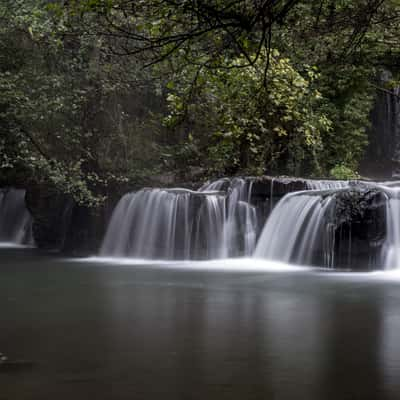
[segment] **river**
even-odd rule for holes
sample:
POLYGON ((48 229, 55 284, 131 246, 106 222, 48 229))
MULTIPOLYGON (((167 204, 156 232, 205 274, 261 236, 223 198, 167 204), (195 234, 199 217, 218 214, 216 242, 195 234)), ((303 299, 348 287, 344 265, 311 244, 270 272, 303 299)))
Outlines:
POLYGON ((194 263, 137 263, 106 262, 97 259, 70 260, 41 253, 33 249, 0 249, 0 351, 12 361, 26 361, 20 368, 0 368, 0 400, 49 399, 172 399, 241 399, 309 400, 400 399, 400 312, 400 274, 387 272, 366 273, 330 272, 326 270, 281 268, 274 264, 243 260, 194 263))

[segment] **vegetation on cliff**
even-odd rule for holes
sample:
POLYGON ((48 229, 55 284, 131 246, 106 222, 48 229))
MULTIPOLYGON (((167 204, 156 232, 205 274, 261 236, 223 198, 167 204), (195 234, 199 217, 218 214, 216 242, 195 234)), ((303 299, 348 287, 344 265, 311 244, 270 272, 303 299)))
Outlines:
POLYGON ((0 0, 0 170, 2 181, 20 181, 50 184, 82 204, 95 205, 102 201, 109 186, 120 182, 147 183, 172 174, 179 181, 225 174, 288 174, 292 175, 354 177, 366 146, 370 112, 376 91, 390 88, 377 87, 376 78, 382 69, 389 69, 396 75, 399 63, 399 36, 400 2, 393 0, 363 0, 319 1, 297 0, 234 1, 152 0, 148 1, 98 0, 51 1, 46 0, 0 0))

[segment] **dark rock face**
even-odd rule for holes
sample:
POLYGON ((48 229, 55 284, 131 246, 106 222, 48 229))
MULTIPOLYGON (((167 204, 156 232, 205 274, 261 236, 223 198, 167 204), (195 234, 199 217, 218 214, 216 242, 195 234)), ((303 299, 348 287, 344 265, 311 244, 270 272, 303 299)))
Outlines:
POLYGON ((386 238, 386 205, 387 197, 383 192, 377 189, 359 190, 351 189, 347 191, 342 191, 335 195, 336 198, 334 220, 335 232, 334 246, 335 258, 334 267, 366 270, 379 268, 381 250, 386 238))
POLYGON ((248 185, 251 186, 251 196, 250 201, 256 208, 257 220, 260 221, 258 225, 258 235, 261 234, 264 224, 270 214, 277 203, 287 194, 292 192, 306 190, 307 188, 307 180, 300 178, 262 176, 260 177, 252 177, 246 178, 248 181, 248 185))
POLYGON ((64 246, 66 231, 70 219, 73 206, 72 199, 50 188, 42 186, 32 186, 26 192, 26 205, 33 218, 33 224, 32 229, 35 242, 38 247, 47 250, 61 250, 64 246))
POLYGON ((65 230, 65 237, 62 250, 65 253, 78 256, 85 256, 95 254, 100 246, 107 225, 106 208, 104 207, 97 209, 90 208, 73 204, 68 223, 65 230))
POLYGON ((300 178, 279 177, 264 176, 260 177, 253 178, 252 189, 252 198, 269 198, 273 197, 280 198, 286 194, 291 192, 304 190, 308 189, 307 180, 300 178))
POLYGON ((33 217, 33 236, 36 244, 39 248, 52 251, 57 251, 75 255, 83 256, 95 253, 99 247, 107 224, 108 219, 113 207, 111 199, 102 207, 98 209, 89 208, 76 204, 71 197, 60 193, 48 186, 35 186, 29 188, 26 193, 26 204, 33 217))

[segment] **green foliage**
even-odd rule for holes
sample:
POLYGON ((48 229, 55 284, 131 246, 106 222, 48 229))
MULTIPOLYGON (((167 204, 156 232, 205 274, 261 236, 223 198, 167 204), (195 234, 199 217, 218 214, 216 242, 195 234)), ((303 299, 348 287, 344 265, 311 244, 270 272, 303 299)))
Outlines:
POLYGON ((342 180, 359 179, 360 175, 355 171, 348 166, 342 163, 336 165, 330 170, 329 175, 330 178, 338 179, 342 180))
POLYGON ((399 34, 399 2, 385 1, 378 6, 374 3, 363 0, 344 0, 339 2, 302 2, 293 10, 287 24, 275 31, 275 40, 281 51, 290 54, 292 62, 302 68, 305 62, 318 66, 319 75, 316 84, 325 101, 324 113, 332 122, 332 129, 322 138, 323 152, 321 170, 325 175, 337 164, 343 163, 356 170, 368 143, 367 133, 369 126, 369 119, 376 90, 374 83, 381 67, 389 68, 396 74, 399 63, 400 49, 396 38, 399 34))
MULTIPOLYGON (((318 176, 327 176, 335 165, 343 163, 356 170, 368 144, 369 119, 376 89, 373 83, 376 79, 379 65, 398 64, 400 51, 395 38, 400 33, 398 27, 399 3, 385 2, 378 10, 364 0, 346 1, 340 2, 300 2, 288 16, 288 22, 274 28, 272 45, 279 50, 279 57, 272 55, 268 61, 264 52, 253 66, 243 68, 249 61, 244 57, 224 57, 224 69, 219 60, 214 67, 207 64, 207 58, 189 59, 195 63, 179 70, 181 74, 168 84, 170 113, 166 121, 168 126, 180 126, 183 132, 192 132, 202 153, 205 166, 215 174, 247 172, 259 174, 263 172, 318 176), (365 20, 364 15, 370 16, 372 22, 368 25, 365 20), (284 61, 290 68, 277 64, 277 60, 284 61), (268 74, 263 77, 265 68, 269 62, 268 74)), ((253 45, 247 37, 248 49, 253 48, 259 37, 255 35, 253 45)), ((224 38, 217 33, 214 40, 224 38)), ((248 53, 251 59, 256 59, 256 55, 248 53)))
MULTIPOLYGON (((175 78, 174 84, 169 84, 170 92, 167 98, 170 111, 164 122, 170 127, 179 126, 191 134, 201 151, 207 158, 202 160, 212 173, 244 172, 254 174, 259 174, 279 168, 286 173, 299 173, 307 162, 318 166, 318 155, 321 150, 322 136, 331 129, 331 121, 321 112, 322 98, 312 83, 317 75, 312 68, 308 68, 304 77, 293 68, 289 59, 280 55, 275 49, 270 57, 270 66, 265 76, 265 55, 251 68, 206 69, 186 68, 175 78)), ((232 63, 239 65, 246 63, 245 59, 233 59, 232 63)))
POLYGON ((325 171, 329 171, 334 166, 339 163, 343 163, 349 166, 352 170, 357 170, 359 161, 362 157, 368 144, 368 133, 370 113, 373 105, 373 96, 374 88, 370 86, 369 82, 373 80, 374 71, 369 70, 362 66, 356 66, 353 65, 334 69, 332 68, 327 68, 325 74, 321 78, 319 85, 321 91, 327 100, 325 104, 324 111, 327 116, 333 123, 334 129, 325 136, 323 141, 324 147, 323 155, 325 171))
POLYGON ((101 49, 103 43, 100 39, 78 31, 82 20, 74 17, 64 18, 54 17, 54 8, 49 12, 45 6, 47 2, 23 1, 23 7, 8 0, 1 0, 0 9, 6 22, 0 29, 0 88, 2 95, 0 101, 1 140, 0 145, 0 165, 3 174, 13 175, 13 171, 23 170, 26 177, 37 182, 45 182, 53 185, 62 192, 70 194, 78 203, 95 206, 103 201, 107 185, 113 182, 126 181, 130 175, 129 171, 141 169, 147 172, 153 151, 149 151, 154 134, 147 131, 154 129, 153 118, 145 106, 152 86, 134 63, 126 63, 103 53, 101 49), (143 113, 143 119, 131 118, 130 114, 143 113), (141 101, 133 101, 127 95, 132 95, 141 101), (142 162, 146 151, 146 166, 142 162))
POLYGON ((78 203, 97 205, 103 201, 109 185, 113 183, 146 183, 164 174, 172 174, 179 180, 192 179, 194 172, 207 176, 230 174, 284 174, 354 178, 368 142, 369 114, 374 101, 376 77, 382 67, 391 69, 395 77, 387 86, 391 89, 399 79, 400 46, 398 41, 400 5, 397 1, 385 1, 377 8, 368 0, 344 0, 339 2, 299 1, 287 9, 279 2, 269 2, 267 13, 257 2, 193 1, 174 2, 146 1, 128 2, 121 0, 76 0, 65 2, 42 0, 0 0, 0 171, 2 175, 23 176, 29 181, 50 183, 62 192, 71 194, 78 203))

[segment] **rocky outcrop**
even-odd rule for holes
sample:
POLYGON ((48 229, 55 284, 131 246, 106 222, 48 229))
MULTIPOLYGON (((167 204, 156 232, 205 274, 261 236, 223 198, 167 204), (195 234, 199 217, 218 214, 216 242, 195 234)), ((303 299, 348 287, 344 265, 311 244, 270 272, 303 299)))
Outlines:
POLYGON ((335 196, 335 211, 331 222, 334 227, 334 267, 339 268, 347 268, 361 270, 367 270, 380 268, 382 247, 384 245, 386 237, 386 204, 387 198, 384 192, 380 189, 354 188, 349 188, 351 189, 338 192, 335 196))
POLYGON ((82 256, 96 253, 103 237, 108 220, 117 199, 113 200, 112 196, 101 208, 91 208, 79 205, 69 196, 58 192, 52 187, 45 185, 30 186, 26 192, 26 205, 33 218, 33 227, 32 225, 33 236, 37 247, 47 250, 67 253, 73 255, 82 256))
POLYGON ((33 223, 32 227, 33 235, 36 245, 40 248, 48 250, 59 250, 63 249, 66 234, 66 230, 69 223, 73 205, 72 199, 65 195, 58 192, 50 187, 37 185, 29 187, 26 192, 26 205, 33 218, 33 223))
POLYGON ((284 177, 279 177, 263 176, 261 177, 249 178, 252 182, 252 198, 257 199, 257 198, 266 199, 272 197, 282 198, 285 194, 296 191, 307 190, 308 188, 308 180, 302 178, 284 177))

